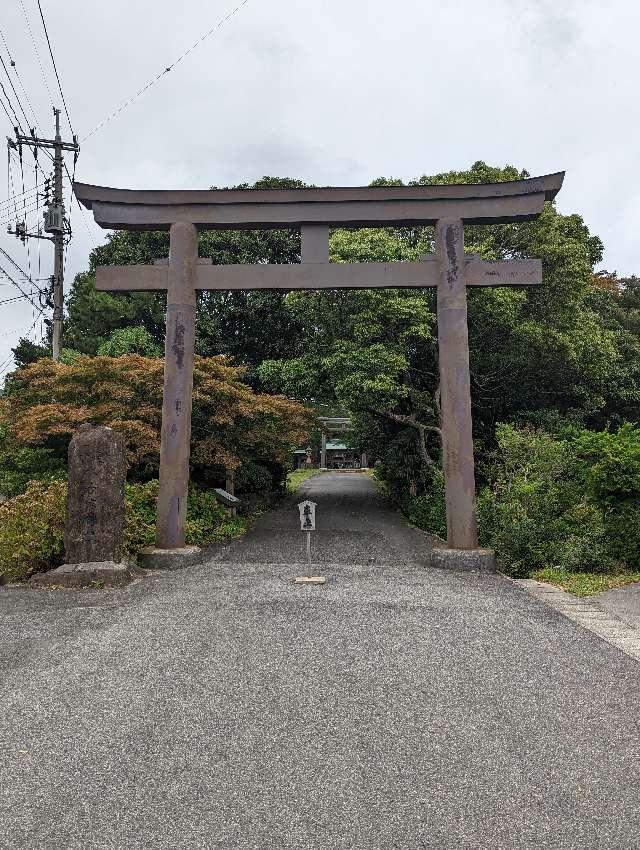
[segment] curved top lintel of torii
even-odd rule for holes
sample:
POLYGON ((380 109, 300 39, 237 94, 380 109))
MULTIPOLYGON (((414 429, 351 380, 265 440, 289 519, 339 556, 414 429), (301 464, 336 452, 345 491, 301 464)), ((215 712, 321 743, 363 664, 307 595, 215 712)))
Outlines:
POLYGON ((85 207, 92 209, 96 223, 108 229, 166 230, 179 221, 191 222, 200 229, 269 229, 317 225, 325 227, 414 226, 433 224, 443 218, 460 219, 467 223, 500 223, 533 219, 539 215, 545 201, 552 201, 562 186, 565 172, 513 181, 485 184, 455 184, 419 186, 329 187, 290 189, 136 190, 110 188, 81 183, 74 183, 75 196, 85 207))

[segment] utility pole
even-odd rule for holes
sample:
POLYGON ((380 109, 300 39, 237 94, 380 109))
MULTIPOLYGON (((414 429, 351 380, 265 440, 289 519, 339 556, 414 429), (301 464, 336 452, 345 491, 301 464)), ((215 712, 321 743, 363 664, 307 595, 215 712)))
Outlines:
POLYGON ((52 357, 55 362, 59 360, 62 335, 63 307, 64 298, 63 281, 64 269, 63 265, 64 257, 64 226, 65 220, 62 189, 62 171, 63 167, 62 150, 62 142, 60 134, 60 110, 54 109, 56 125, 56 131, 54 149, 54 179, 53 208, 49 208, 49 223, 45 213, 45 231, 48 223, 53 234, 54 250, 53 299, 52 357))
POLYGON ((64 166, 63 151, 74 152, 74 163, 78 156, 80 148, 75 135, 72 142, 63 142, 60 133, 60 110, 54 107, 55 125, 55 139, 45 139, 37 137, 33 128, 29 135, 22 134, 15 128, 16 141, 8 138, 9 147, 18 151, 21 163, 23 145, 33 148, 36 159, 38 149, 53 149, 53 187, 52 198, 49 194, 47 181, 45 181, 45 194, 44 231, 51 236, 43 236, 39 225, 37 233, 28 233, 25 222, 17 222, 14 230, 8 230, 24 242, 30 238, 46 239, 54 243, 54 270, 51 278, 53 307, 52 334, 52 356, 55 361, 59 360, 62 338, 62 331, 64 296, 64 256, 65 238, 71 238, 70 225, 65 213, 63 193, 63 170, 64 166))

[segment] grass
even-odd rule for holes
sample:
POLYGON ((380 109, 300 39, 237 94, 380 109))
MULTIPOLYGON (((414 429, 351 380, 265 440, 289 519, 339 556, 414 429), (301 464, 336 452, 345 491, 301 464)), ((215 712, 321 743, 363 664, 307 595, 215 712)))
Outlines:
POLYGON ((313 469, 299 469, 289 473, 287 477, 287 492, 291 494, 296 492, 304 481, 323 472, 324 470, 311 468, 313 469))
POLYGON ((621 587, 640 581, 640 572, 635 572, 615 574, 577 572, 573 572, 551 567, 534 572, 530 577, 535 580, 552 584, 560 587, 567 592, 578 597, 584 597, 591 596, 610 589, 621 587))

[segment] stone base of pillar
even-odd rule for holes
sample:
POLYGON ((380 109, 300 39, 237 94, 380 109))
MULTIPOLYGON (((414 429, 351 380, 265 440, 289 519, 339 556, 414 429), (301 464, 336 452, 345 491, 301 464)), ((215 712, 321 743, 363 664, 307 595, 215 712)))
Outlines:
POLYGON ((58 568, 33 576, 30 581, 32 585, 55 587, 119 587, 129 584, 135 576, 137 570, 128 563, 116 563, 111 561, 74 564, 65 564, 58 568))
POLYGON ((138 553, 138 563, 142 568, 152 570, 175 570, 184 568, 201 562, 202 558, 201 549, 196 546, 187 546, 182 548, 168 549, 156 548, 154 547, 143 549, 138 553))
POLYGON ((487 573, 497 573, 497 566, 495 552, 490 549, 475 549, 467 550, 444 548, 434 548, 431 552, 429 565, 433 568, 455 571, 468 571, 487 573))

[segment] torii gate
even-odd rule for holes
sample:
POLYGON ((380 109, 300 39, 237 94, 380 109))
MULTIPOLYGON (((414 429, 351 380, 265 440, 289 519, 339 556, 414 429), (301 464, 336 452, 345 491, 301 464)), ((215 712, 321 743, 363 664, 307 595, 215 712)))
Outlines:
POLYGON ((449 549, 463 556, 477 549, 466 286, 530 286, 543 282, 540 260, 488 262, 464 253, 464 225, 528 221, 540 215, 544 202, 553 199, 562 186, 564 172, 540 177, 502 183, 388 187, 183 191, 145 191, 114 189, 78 183, 73 186, 77 198, 93 212, 96 223, 107 229, 170 231, 170 258, 164 264, 97 268, 96 289, 111 291, 167 290, 165 361, 156 546, 161 549, 178 550, 184 547, 190 447, 196 291, 202 290, 302 289, 436 287, 444 469, 449 549), (436 225, 436 254, 418 262, 366 263, 329 263, 329 228, 398 227, 436 225), (301 228, 302 264, 215 265, 198 258, 198 229, 272 229, 301 228))

